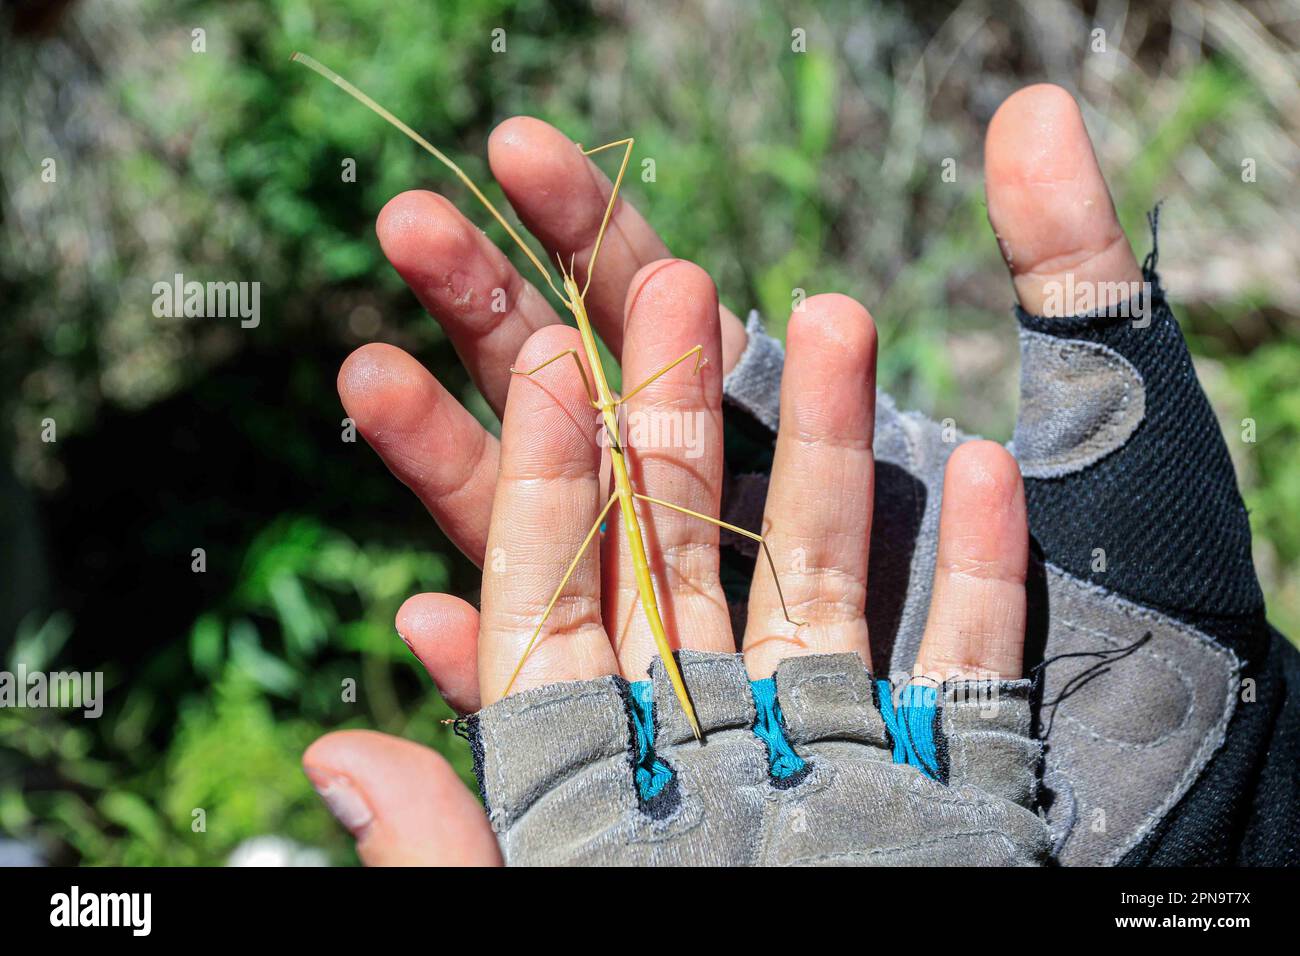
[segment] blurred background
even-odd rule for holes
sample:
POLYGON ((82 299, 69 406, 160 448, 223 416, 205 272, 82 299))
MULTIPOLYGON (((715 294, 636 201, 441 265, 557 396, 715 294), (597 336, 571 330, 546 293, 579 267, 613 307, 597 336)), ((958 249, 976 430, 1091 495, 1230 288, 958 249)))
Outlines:
POLYGON ((350 840, 327 816, 298 767, 302 749, 329 728, 374 727, 438 747, 470 779, 466 747, 438 722, 450 714, 392 629, 396 607, 415 590, 449 590, 475 601, 478 576, 363 442, 345 442, 334 374, 350 349, 378 339, 412 350, 489 425, 496 426, 441 334, 380 255, 372 223, 386 199, 409 187, 441 189, 483 221, 431 158, 288 57, 301 48, 343 73, 486 181, 485 138, 497 122, 516 113, 536 114, 589 144, 634 134, 658 177, 628 190, 675 252, 708 268, 733 311, 759 306, 779 333, 794 289, 849 292, 871 308, 881 332, 881 383, 903 403, 1004 441, 1012 433, 1018 370, 1011 289, 985 218, 981 169, 983 130, 999 102, 1021 85, 1047 79, 1076 93, 1139 259, 1150 247, 1144 212, 1163 198, 1160 268, 1229 441, 1249 507, 1271 620, 1295 639, 1300 630, 1300 26, 1300 0, 1101 2, 697 3, 307 0, 5 2, 0 27, 0 669, 104 671, 106 704, 98 721, 71 710, 0 710, 0 860, 96 864, 355 863, 350 840), (173 277, 261 283, 261 324, 248 330, 232 319, 154 317, 152 284, 173 277), (355 183, 340 176, 343 159, 356 160, 355 183), (793 30, 805 31, 806 53, 792 52, 793 30), (1255 420, 1256 442, 1241 441, 1245 418, 1255 420), (194 548, 205 549, 206 571, 192 570, 194 548), (495 29, 505 29, 506 52, 491 49, 495 29))

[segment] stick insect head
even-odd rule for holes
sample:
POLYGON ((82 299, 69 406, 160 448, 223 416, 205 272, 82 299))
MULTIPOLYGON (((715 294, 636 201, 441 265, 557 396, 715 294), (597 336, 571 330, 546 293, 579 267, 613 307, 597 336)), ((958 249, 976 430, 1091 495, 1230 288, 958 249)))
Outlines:
POLYGON ((578 287, 574 277, 570 274, 566 274, 563 278, 562 288, 569 303, 574 303, 578 301, 582 298, 581 291, 578 287))
POLYGON ((561 287, 563 291, 562 297, 566 306, 576 317, 583 299, 583 293, 576 281, 573 268, 574 262, 572 257, 567 268, 558 251, 555 256, 562 282, 561 287))

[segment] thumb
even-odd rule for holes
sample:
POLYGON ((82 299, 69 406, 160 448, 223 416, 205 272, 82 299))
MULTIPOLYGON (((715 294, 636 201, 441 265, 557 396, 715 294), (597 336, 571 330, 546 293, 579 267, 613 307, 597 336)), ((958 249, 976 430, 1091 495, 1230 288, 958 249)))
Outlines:
POLYGON ((303 755, 304 770, 333 815, 353 834, 360 859, 369 866, 494 866, 502 864, 495 837, 480 805, 441 755, 413 742, 370 731, 341 731, 319 738, 303 755))
POLYGON ((1222 621, 1252 623, 1264 605, 1251 558, 1250 527, 1221 430, 1197 378, 1184 340, 1156 275, 1155 218, 1152 222, 1152 252, 1140 273, 1114 214, 1077 104, 1060 88, 1036 85, 1009 98, 991 122, 985 151, 989 214, 1009 262, 1020 301, 1021 349, 1021 407, 1013 444, 1024 478, 1030 526, 1048 561, 1080 579, 1216 631, 1222 621))

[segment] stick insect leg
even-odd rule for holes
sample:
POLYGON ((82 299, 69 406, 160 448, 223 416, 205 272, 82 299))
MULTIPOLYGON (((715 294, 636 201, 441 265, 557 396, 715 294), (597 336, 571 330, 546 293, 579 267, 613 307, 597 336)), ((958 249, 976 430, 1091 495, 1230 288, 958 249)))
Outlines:
POLYGON ((612 506, 619 498, 615 492, 602 508, 593 524, 570 563, 560 583, 550 599, 536 628, 532 634, 507 684, 500 697, 508 695, 552 611, 585 552, 593 540, 612 506))
POLYGON ((571 356, 576 364, 586 390, 590 404, 597 409, 601 408, 578 354, 578 349, 570 348, 548 359, 529 370, 520 370, 511 365, 510 369, 511 373, 528 377, 534 374, 553 363, 567 356, 571 356))
POLYGON ((584 298, 590 286, 597 257, 614 208, 631 155, 635 140, 630 137, 587 150, 582 148, 583 154, 589 157, 598 153, 621 146, 625 148, 624 153, 602 221, 587 264, 587 277, 580 295, 584 298))
POLYGON ((678 365, 690 358, 692 355, 696 356, 696 362, 692 374, 698 374, 701 368, 707 363, 708 359, 702 355, 703 345, 697 345, 680 357, 666 365, 654 373, 639 385, 621 397, 618 404, 626 403, 631 397, 638 393, 678 365))
POLYGON ((626 147, 635 142, 633 137, 620 139, 597 147, 588 149, 582 148, 583 155, 591 156, 604 151, 622 146, 626 147))
POLYGON ((670 509, 702 520, 755 541, 761 545, 772 573, 786 622, 798 627, 806 626, 807 622, 795 620, 789 615, 774 560, 764 536, 712 517, 670 502, 634 492, 634 498, 670 509))

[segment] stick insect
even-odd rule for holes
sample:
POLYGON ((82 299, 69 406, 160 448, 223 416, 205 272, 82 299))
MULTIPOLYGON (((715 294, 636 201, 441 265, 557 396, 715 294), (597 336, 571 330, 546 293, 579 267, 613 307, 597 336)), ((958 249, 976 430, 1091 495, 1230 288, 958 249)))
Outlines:
POLYGON ((588 157, 622 148, 623 156, 586 268, 585 280, 579 288, 572 258, 567 268, 560 256, 556 256, 561 281, 558 289, 548 268, 468 175, 451 159, 382 106, 337 73, 303 53, 296 52, 290 57, 333 83, 398 129, 453 173, 506 231, 575 320, 592 377, 590 381, 576 349, 569 349, 527 370, 511 368, 511 373, 530 377, 553 363, 571 357, 583 381, 590 404, 600 414, 607 434, 614 488, 561 578, 501 695, 508 695, 573 573, 614 506, 618 503, 632 559, 640 602, 671 686, 697 740, 703 735, 662 621, 635 502, 666 508, 712 524, 757 542, 762 548, 774 578, 786 621, 798 628, 805 624, 789 617, 774 560, 764 536, 670 502, 637 492, 628 471, 627 451, 619 441, 618 409, 623 403, 684 362, 694 358, 694 375, 706 364, 702 345, 697 345, 616 399, 608 384, 585 303, 599 252, 635 145, 632 136, 581 152, 588 157))

